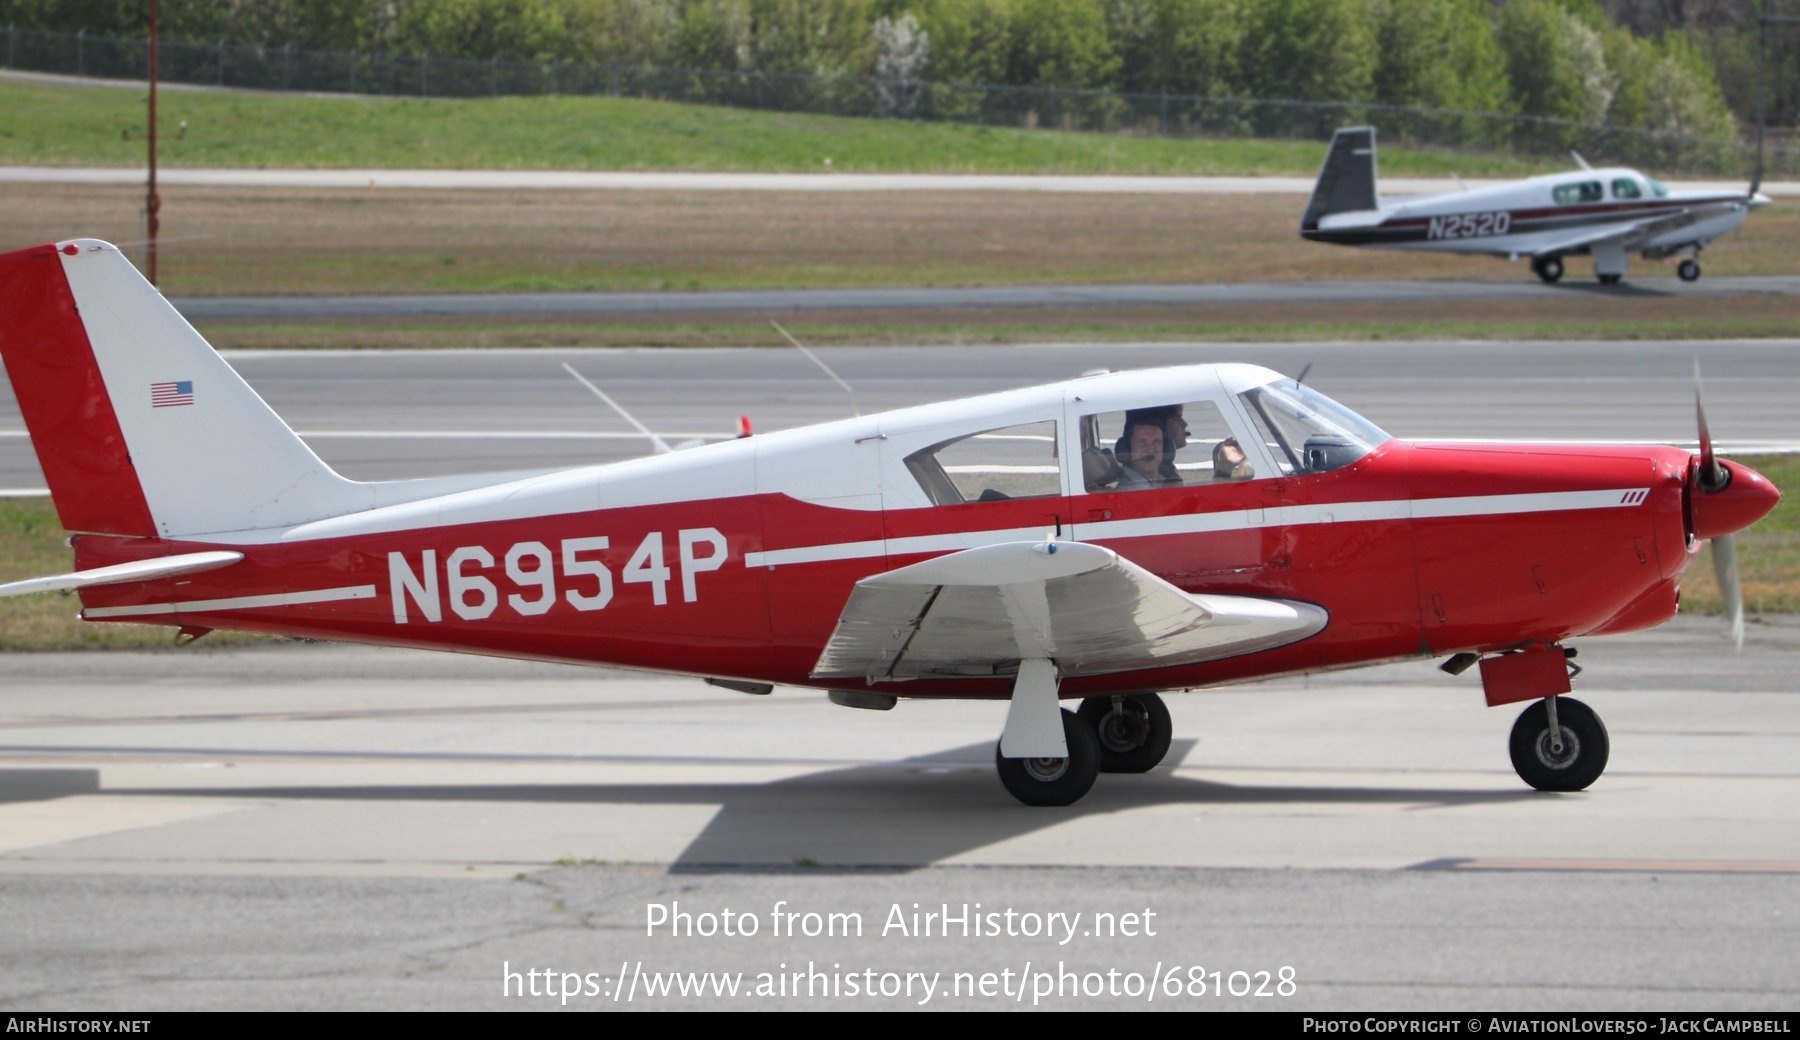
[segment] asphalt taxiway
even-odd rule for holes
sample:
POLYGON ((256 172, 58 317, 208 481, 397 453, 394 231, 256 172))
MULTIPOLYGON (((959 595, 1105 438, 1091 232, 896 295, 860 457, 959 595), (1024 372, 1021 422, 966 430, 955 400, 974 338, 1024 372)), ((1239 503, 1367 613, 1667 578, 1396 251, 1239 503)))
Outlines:
POLYGON ((171 300, 189 321, 461 318, 470 319, 621 319, 674 315, 760 315, 791 320, 808 313, 1006 308, 1181 307, 1194 309, 1195 320, 1206 320, 1208 308, 1249 305, 1346 304, 1439 304, 1478 301, 1538 301, 1547 305, 1564 300, 1673 297, 1690 299, 1800 296, 1800 276, 1721 277, 1687 284, 1669 276, 1635 278, 1625 285, 1609 286, 1574 280, 1549 286, 1527 276, 1514 281, 1397 281, 862 288, 849 289, 519 293, 503 294, 178 298, 171 300))
MULTIPOLYGON (((1486 711, 1472 675, 1453 680, 1424 661, 1171 697, 1178 741, 1165 766, 1146 776, 1105 776, 1076 807, 1032 810, 1013 803, 992 773, 1000 703, 903 702, 893 713, 854 712, 798 690, 747 698, 683 679, 398 651, 305 645, 206 652, 12 656, 0 691, 0 890, 7 904, 0 1009, 376 1008, 499 1009, 562 1006, 505 989, 505 966, 593 975, 610 987, 647 972, 773 972, 813 964, 822 972, 1150 972, 1170 968, 1295 974, 1298 990, 1280 996, 1166 997, 1170 1008, 1660 1010, 1791 1009, 1800 993, 1793 958, 1800 935, 1800 696, 1800 629, 1789 622, 1753 626, 1746 653, 1734 656, 1716 621, 1690 618, 1653 632, 1585 642, 1577 693, 1601 713, 1613 737, 1609 772, 1579 795, 1533 793, 1513 776, 1504 750, 1512 710, 1486 711), (884 930, 895 909, 966 916, 977 903, 985 914, 1083 914, 1080 935, 884 930), (781 912, 858 922, 859 933, 778 934, 781 912), (714 934, 728 912, 756 917, 757 935, 714 934), (672 908, 694 915, 691 933, 651 925, 672 908)), ((906 996, 851 999, 841 991, 758 998, 634 993, 636 1007, 907 1007, 906 996)), ((1040 1007, 1143 1007, 1142 994, 1062 992, 1040 1007)), ((934 1006, 992 1008, 1014 1000, 966 994, 934 1006)), ((618 1006, 596 991, 569 1006, 618 1006)))
MULTIPOLYGON (((1251 362, 1299 375, 1399 437, 1692 443, 1697 437, 1693 407, 1695 361, 1701 361, 1712 433, 1728 450, 1791 450, 1800 440, 1791 402, 1800 398, 1800 340, 1727 341, 1120 344, 816 348, 852 389, 848 394, 794 349, 687 349, 231 352, 226 358, 324 460, 352 478, 369 480, 589 464, 647 454, 651 443, 563 370, 567 363, 669 442, 731 437, 740 415, 764 432, 852 415, 1075 377, 1085 371, 1220 361, 1251 362)), ((43 483, 10 387, 0 377, 0 490, 42 488, 43 483)))

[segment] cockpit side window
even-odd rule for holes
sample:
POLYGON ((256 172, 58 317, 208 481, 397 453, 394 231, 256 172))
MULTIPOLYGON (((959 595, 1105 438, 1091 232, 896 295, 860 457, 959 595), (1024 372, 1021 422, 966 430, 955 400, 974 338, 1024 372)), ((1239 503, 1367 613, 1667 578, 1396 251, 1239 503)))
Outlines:
POLYGON ((1623 200, 1635 200, 1643 197, 1639 184, 1632 178, 1618 178, 1612 181, 1613 198, 1623 200))
POLYGON ((1658 198, 1665 198, 1669 196, 1670 192, 1666 185, 1652 178, 1647 180, 1654 196, 1658 198))
POLYGON ((1586 181, 1582 182, 1558 185, 1553 190, 1553 198, 1558 205, 1598 202, 1604 198, 1604 189, 1600 181, 1586 181))
POLYGON ((944 441, 906 456, 905 464, 934 504, 941 505, 1023 498, 1049 497, 1062 494, 1054 420, 1048 420, 989 430, 944 441))
POLYGON ((1188 486, 1226 480, 1248 480, 1256 473, 1216 401, 1203 400, 1152 405, 1137 409, 1090 414, 1081 418, 1082 485, 1090 493, 1188 486))

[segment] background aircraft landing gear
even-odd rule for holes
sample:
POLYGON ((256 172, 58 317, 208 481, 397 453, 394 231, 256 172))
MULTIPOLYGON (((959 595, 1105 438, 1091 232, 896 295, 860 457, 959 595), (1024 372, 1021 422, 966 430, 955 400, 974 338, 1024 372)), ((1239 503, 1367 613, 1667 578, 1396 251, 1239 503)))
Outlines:
POLYGON ((1519 776, 1534 789, 1549 791, 1580 791, 1593 783, 1603 772, 1609 756, 1609 738, 1600 718, 1583 703, 1566 696, 1557 696, 1535 702, 1520 715, 1512 730, 1509 747, 1513 764, 1519 776), (1550 706, 1555 709, 1560 741, 1551 731, 1550 706))
POLYGON ((1068 754, 1067 758, 1007 758, 996 747, 996 764, 999 777, 1009 793, 1027 806, 1064 806, 1076 802, 1090 790, 1100 770, 1101 751, 1099 741, 1092 727, 1064 708, 1060 712, 1068 754))
POLYGON ((1144 694, 1090 697, 1083 700, 1077 712, 1079 718, 1093 729, 1100 743, 1100 771, 1112 773, 1142 773, 1154 768, 1166 755, 1172 741, 1172 722, 1165 702, 1153 692, 1144 694))
POLYGON ((1621 280, 1623 275, 1617 274, 1598 274, 1597 278, 1600 283, 1604 285, 1617 285, 1621 280))
POLYGON ((1701 275, 1701 268, 1697 261, 1691 258, 1683 260, 1678 266, 1677 271, 1679 279, 1688 282, 1697 281, 1701 275))
POLYGON ((1552 256, 1535 258, 1531 262, 1532 269, 1544 283, 1554 284, 1560 280, 1564 272, 1564 266, 1560 258, 1552 256))

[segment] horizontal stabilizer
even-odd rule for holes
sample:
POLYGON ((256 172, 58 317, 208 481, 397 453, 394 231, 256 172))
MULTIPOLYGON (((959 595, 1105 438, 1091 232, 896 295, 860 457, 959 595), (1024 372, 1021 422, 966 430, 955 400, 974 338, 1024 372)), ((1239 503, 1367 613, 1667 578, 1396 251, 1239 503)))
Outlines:
POLYGON ((68 591, 93 586, 143 581, 211 570, 234 564, 244 558, 244 553, 233 551, 207 551, 118 564, 60 575, 22 580, 0 586, 0 598, 41 592, 68 591))

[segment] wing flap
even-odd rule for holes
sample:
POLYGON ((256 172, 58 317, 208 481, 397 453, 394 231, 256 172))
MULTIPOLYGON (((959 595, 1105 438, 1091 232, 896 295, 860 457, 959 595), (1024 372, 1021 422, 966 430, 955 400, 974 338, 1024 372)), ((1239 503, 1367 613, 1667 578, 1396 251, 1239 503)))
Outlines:
POLYGON ((1095 675, 1195 663, 1264 650, 1305 638, 1324 628, 1326 612, 1310 604, 1262 598, 1189 594, 1103 547, 1077 542, 1013 542, 961 551, 861 580, 852 593, 813 672, 813 678, 876 681, 936 677, 979 677, 1011 674, 1024 659, 1053 659, 1060 677, 1095 675))
POLYGON ((236 563, 244 558, 244 553, 233 551, 207 551, 118 564, 60 575, 23 580, 0 585, 0 598, 40 592, 69 591, 92 586, 142 581, 210 570, 236 563))

